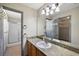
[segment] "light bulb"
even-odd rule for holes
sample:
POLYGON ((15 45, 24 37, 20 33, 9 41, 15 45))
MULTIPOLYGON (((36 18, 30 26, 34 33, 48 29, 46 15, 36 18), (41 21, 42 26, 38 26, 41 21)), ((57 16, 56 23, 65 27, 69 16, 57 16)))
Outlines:
POLYGON ((68 19, 70 19, 69 15, 67 18, 68 19))
POLYGON ((56 8, 55 4, 52 4, 52 8, 50 9, 55 9, 56 8))
POLYGON ((49 7, 46 7, 46 12, 49 12, 49 7))
POLYGON ((45 14, 45 10, 43 10, 42 9, 41 14, 45 14))
POLYGON ((52 10, 51 9, 50 14, 53 14, 55 12, 52 10))
POLYGON ((60 10, 58 6, 55 11, 55 12, 59 12, 60 10))

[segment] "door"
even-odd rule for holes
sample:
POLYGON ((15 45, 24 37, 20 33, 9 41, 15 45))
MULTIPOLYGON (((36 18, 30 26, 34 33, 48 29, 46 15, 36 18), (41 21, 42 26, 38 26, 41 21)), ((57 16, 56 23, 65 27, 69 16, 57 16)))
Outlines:
POLYGON ((15 43, 19 41, 18 38, 19 38, 18 33, 18 24, 14 22, 9 22, 9 42, 8 40, 9 44, 15 43))
POLYGON ((69 18, 67 17, 62 17, 64 18, 59 18, 59 39, 62 40, 70 42, 70 16, 69 18))

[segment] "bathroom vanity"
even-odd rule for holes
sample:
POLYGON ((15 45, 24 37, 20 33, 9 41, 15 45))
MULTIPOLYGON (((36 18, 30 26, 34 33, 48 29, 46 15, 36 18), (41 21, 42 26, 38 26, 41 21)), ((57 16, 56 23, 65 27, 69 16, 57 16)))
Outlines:
POLYGON ((33 43, 28 40, 27 43, 27 56, 45 56, 45 54, 36 47, 33 43))
POLYGON ((79 56, 79 53, 77 53, 73 51, 67 49, 59 46, 52 43, 52 46, 49 48, 41 48, 37 46, 37 43, 43 40, 39 39, 40 38, 34 38, 32 39, 28 39, 27 43, 26 44, 27 48, 27 52, 25 52, 26 55, 31 56, 79 56))

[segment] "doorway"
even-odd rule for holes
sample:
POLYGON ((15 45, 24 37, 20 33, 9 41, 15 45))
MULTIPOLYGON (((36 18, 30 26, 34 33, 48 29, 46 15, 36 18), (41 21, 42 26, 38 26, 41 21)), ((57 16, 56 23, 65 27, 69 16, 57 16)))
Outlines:
MULTIPOLYGON (((3 8, 4 10, 9 10, 10 11, 21 14, 21 18, 20 18, 21 20, 20 20, 20 24, 15 21, 11 21, 9 20, 9 36, 8 36, 8 42, 10 44, 10 43, 18 42, 19 40, 22 43, 19 45, 19 47, 16 46, 16 47, 13 46, 8 52, 11 50, 12 51, 12 50, 15 50, 15 48, 17 49, 17 51, 21 52, 20 55, 23 55, 23 29, 22 28, 23 28, 23 12, 22 11, 18 11, 18 10, 12 8, 9 8, 9 7, 3 6, 3 8), (20 25, 20 27, 18 25, 20 25), (20 30, 18 30, 20 28, 20 30), (19 48, 20 50, 18 50, 19 48), (13 49, 11 50, 11 49, 13 49), (18 27, 19 27, 19 28, 18 27), (19 35, 20 34, 20 35, 19 35), (15 37, 16 36, 16 37, 15 37)), ((17 52, 15 51, 17 53, 17 52)), ((17 56, 15 55, 15 56, 17 56)), ((13 52, 14 53, 14 52, 13 52)), ((10 53, 9 53, 10 54, 10 53)))

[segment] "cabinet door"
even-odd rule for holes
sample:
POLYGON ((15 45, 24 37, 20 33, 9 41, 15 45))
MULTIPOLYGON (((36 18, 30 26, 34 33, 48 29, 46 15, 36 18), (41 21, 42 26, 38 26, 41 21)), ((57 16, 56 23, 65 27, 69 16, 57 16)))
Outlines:
POLYGON ((27 47, 28 45, 27 50, 27 55, 30 56, 36 56, 37 54, 36 47, 29 42, 26 44, 28 44, 27 47))
POLYGON ((34 45, 30 46, 32 47, 32 56, 36 56, 37 54, 37 50, 35 46, 34 45))
POLYGON ((27 42, 27 55, 29 56, 33 55, 31 54, 32 52, 32 50, 31 47, 32 49, 31 45, 32 47, 31 43, 27 42))
POLYGON ((37 49, 37 56, 46 56, 46 55, 37 49))

